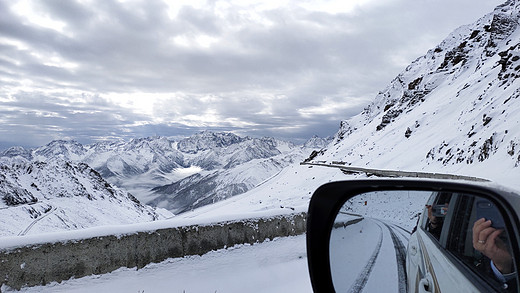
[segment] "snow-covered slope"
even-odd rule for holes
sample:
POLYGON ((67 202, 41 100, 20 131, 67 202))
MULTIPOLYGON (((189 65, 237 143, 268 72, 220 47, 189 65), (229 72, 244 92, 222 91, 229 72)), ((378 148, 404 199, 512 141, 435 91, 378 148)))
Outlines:
POLYGON ((391 82, 360 115, 344 122, 334 141, 321 156, 314 160, 341 160, 353 165, 387 169, 438 171, 473 175, 498 180, 504 175, 511 178, 519 174, 520 156, 520 54, 519 4, 510 0, 473 24, 459 28, 424 56, 417 59, 391 82))
POLYGON ((57 159, 49 162, 33 162, 9 164, 5 162, 0 165, 0 236, 20 235, 65 230, 72 230, 102 225, 134 223, 152 221, 162 217, 151 208, 143 205, 131 195, 109 184, 94 170, 87 165, 83 163, 77 165, 57 159))

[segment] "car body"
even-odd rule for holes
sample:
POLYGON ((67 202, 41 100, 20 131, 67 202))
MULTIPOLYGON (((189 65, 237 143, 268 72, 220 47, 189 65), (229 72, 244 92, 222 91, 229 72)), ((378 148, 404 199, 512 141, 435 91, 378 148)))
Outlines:
POLYGON ((511 213, 519 214, 518 205, 514 203, 518 197, 504 195, 500 198, 504 201, 499 203, 498 198, 494 198, 495 205, 488 196, 481 197, 473 194, 469 195, 461 192, 448 193, 450 198, 446 200, 446 193, 440 192, 433 192, 419 219, 415 232, 411 236, 408 244, 406 265, 408 288, 408 292, 443 292, 447 291, 458 292, 516 292, 518 287, 515 278, 505 281, 496 276, 490 266, 491 260, 475 248, 473 230, 474 223, 481 218, 490 219, 497 229, 505 229, 501 234, 506 247, 511 247, 513 242, 518 243, 514 232, 508 232, 504 223, 506 217, 501 216, 511 213), (437 217, 428 211, 428 206, 447 206, 446 213, 437 217), (431 218, 436 219, 441 219, 434 230, 431 218), (437 227, 441 222, 443 227, 437 227), (503 208, 501 213, 499 206, 503 208))
MULTIPOLYGON (((336 292, 332 275, 338 266, 331 267, 331 250, 330 241, 335 219, 344 203, 356 196, 371 192, 388 191, 413 191, 428 192, 431 196, 418 218, 417 225, 409 239, 406 255, 407 292, 519 292, 517 268, 519 263, 519 233, 520 197, 516 192, 512 192, 488 182, 475 182, 456 180, 419 179, 364 179, 329 183, 322 186, 315 191, 310 203, 307 224, 307 253, 312 286, 315 292, 336 292), (473 235, 472 228, 477 216, 497 214, 502 218, 494 222, 503 221, 503 232, 500 237, 506 239, 514 272, 508 275, 509 279, 507 285, 493 280, 489 270, 479 271, 480 269, 489 267, 490 261, 483 258, 479 260, 482 267, 478 267, 475 259, 468 259, 468 256, 479 255, 472 246, 473 235), (444 222, 437 239, 428 229, 429 218, 427 205, 446 205, 444 222), (486 214, 474 208, 487 205, 494 206, 495 212, 486 214), (438 197, 450 194, 446 202, 440 202, 438 197)), ((417 200, 425 201, 423 197, 417 200)), ((360 237, 353 234, 352 237, 360 237)))

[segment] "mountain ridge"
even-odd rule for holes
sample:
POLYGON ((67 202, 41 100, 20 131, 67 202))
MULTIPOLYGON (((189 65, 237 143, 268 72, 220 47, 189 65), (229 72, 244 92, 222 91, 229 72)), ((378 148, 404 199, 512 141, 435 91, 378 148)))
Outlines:
POLYGON ((101 177, 99 173, 84 163, 75 164, 57 158, 46 162, 26 162, 18 163, 0 162, 0 216, 0 236, 23 235, 32 232, 36 233, 85 228, 102 225, 119 224, 154 221, 164 217, 159 214, 152 208, 141 204, 135 197, 110 184, 101 177), (36 223, 38 228, 32 229, 36 223))
POLYGON ((311 148, 324 146, 328 140, 315 137, 311 138, 304 147, 270 137, 257 138, 243 137, 227 132, 218 132, 204 131, 182 139, 172 139, 165 137, 136 138, 129 141, 120 140, 94 143, 89 145, 83 145, 75 141, 56 140, 36 149, 28 150, 19 147, 6 150, 1 155, 20 160, 43 161, 59 158, 78 163, 86 163, 97 171, 112 184, 129 191, 142 201, 156 206, 169 208, 173 212, 178 213, 242 193, 250 189, 279 171, 285 166, 304 157, 311 148), (177 193, 172 186, 183 186, 177 193), (184 170, 192 171, 180 172, 184 170))

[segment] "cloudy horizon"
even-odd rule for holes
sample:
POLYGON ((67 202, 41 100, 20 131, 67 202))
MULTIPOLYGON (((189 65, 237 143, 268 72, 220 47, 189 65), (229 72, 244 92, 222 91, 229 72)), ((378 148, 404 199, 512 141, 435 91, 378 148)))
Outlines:
POLYGON ((323 137, 333 135, 338 129, 340 121, 357 114, 405 67, 440 42, 459 26, 471 23, 488 13, 504 1, 465 0, 451 1, 372 0, 330 1, 229 1, 211 0, 190 1, 88 0, 64 1, 52 0, 38 1, 23 0, 12 2, 0 2, 0 129, 0 150, 16 145, 31 147, 43 145, 55 139, 73 139, 82 143, 152 136, 187 136, 203 130, 230 131, 240 135, 273 137, 301 142, 315 135, 323 137))

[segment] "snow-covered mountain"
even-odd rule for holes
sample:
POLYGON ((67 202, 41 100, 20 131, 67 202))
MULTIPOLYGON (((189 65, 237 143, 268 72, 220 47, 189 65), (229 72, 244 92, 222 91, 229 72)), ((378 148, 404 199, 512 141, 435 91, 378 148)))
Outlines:
POLYGON ((162 217, 151 208, 143 205, 130 194, 110 185, 94 170, 84 163, 75 164, 58 159, 45 162, 28 162, 14 163, 10 160, 4 160, 0 165, 0 236, 19 235, 64 230, 72 230, 102 225, 123 224, 153 221, 162 217))
POLYGON ((208 131, 203 131, 192 136, 181 140, 178 144, 178 149, 184 153, 188 153, 195 154, 201 151, 224 148, 232 145, 240 143, 249 138, 242 138, 232 133, 215 133, 208 131))
MULTIPOLYGON (((239 137, 230 133, 214 133, 206 131, 177 142, 177 148, 184 153, 186 166, 196 166, 201 168, 200 172, 169 184, 153 188, 153 194, 158 196, 148 203, 152 205, 165 208, 175 213, 179 213, 212 203, 246 192, 279 172, 288 165, 299 162, 310 152, 311 148, 298 146, 291 143, 267 137, 261 138, 239 137)), ((325 143, 318 146, 323 147, 325 143)))
POLYGON ((391 82, 360 115, 342 122, 334 141, 322 155, 317 156, 314 160, 341 160, 357 166, 369 166, 377 168, 411 170, 430 170, 477 175, 483 177, 490 177, 497 172, 504 174, 517 171, 520 164, 520 55, 519 4, 514 1, 508 1, 473 24, 458 28, 437 46, 416 60, 391 82))
POLYGON ((229 163, 221 169, 212 171, 204 171, 190 176, 174 183, 154 188, 153 191, 161 195, 149 203, 154 206, 162 207, 172 211, 182 212, 219 201, 242 193, 254 188, 260 184, 265 180, 275 175, 288 166, 300 162, 306 153, 300 150, 294 150, 289 153, 282 153, 276 148, 268 149, 257 146, 267 143, 264 141, 249 141, 244 148, 238 151, 234 150, 229 156, 229 163), (273 152, 280 152, 278 154, 271 154, 273 152))
POLYGON ((328 141, 314 136, 306 146, 298 146, 291 143, 267 137, 261 138, 241 137, 231 133, 205 131, 180 140, 163 137, 153 137, 134 139, 127 141, 118 141, 102 142, 90 145, 83 145, 74 141, 57 140, 33 150, 27 150, 16 146, 5 151, 1 155, 22 161, 40 161, 44 162, 58 158, 66 161, 86 163, 97 171, 106 180, 130 192, 143 202, 168 209, 176 213, 184 211, 206 204, 215 202, 246 191, 272 176, 289 164, 300 161, 314 148, 322 148, 328 141))

